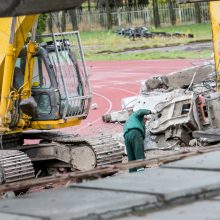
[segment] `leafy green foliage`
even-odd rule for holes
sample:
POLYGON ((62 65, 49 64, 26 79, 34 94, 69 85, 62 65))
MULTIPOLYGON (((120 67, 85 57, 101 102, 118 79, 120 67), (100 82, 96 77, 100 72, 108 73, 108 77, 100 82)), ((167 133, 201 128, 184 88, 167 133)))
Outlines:
POLYGON ((46 29, 47 23, 47 19, 48 15, 46 14, 41 14, 39 17, 38 21, 37 34, 37 35, 41 35, 46 29))

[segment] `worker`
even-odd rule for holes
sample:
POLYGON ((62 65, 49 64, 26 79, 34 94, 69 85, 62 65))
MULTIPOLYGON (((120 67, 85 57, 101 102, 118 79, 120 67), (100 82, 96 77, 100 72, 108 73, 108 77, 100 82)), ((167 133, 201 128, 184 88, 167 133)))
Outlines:
MULTIPOLYGON (((151 110, 143 109, 139 109, 139 110, 131 114, 129 118, 126 122, 124 126, 124 136, 127 153, 128 157, 128 161, 132 161, 136 160, 143 159, 145 158, 144 149, 145 128, 145 117, 153 112, 149 111, 151 110)), ((144 170, 144 168, 133 168, 128 170, 130 171, 128 172, 134 172, 144 170)))

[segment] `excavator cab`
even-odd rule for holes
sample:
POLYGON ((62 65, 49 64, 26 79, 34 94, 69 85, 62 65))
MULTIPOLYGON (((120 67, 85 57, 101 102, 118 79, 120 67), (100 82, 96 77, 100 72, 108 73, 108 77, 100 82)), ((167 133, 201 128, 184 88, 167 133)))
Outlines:
MULTIPOLYGON (((36 114, 33 114, 31 119, 33 127, 41 130, 41 123, 43 123, 42 129, 51 129, 50 123, 54 125, 57 120, 57 126, 62 123, 64 125, 67 120, 86 118, 89 110, 91 95, 87 72, 81 47, 79 33, 77 32, 71 32, 67 33, 60 33, 43 36, 39 45, 33 57, 34 61, 33 68, 33 75, 31 91, 31 95, 36 103, 36 114)), ((27 59, 26 52, 26 48, 25 46, 17 60, 14 76, 14 87, 22 87, 22 72, 24 76, 27 59)))

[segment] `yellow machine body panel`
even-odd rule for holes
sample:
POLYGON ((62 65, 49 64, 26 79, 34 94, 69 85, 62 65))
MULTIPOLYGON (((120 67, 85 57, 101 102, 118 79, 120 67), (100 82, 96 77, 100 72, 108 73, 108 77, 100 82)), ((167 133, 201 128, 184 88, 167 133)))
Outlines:
MULTIPOLYGON (((33 15, 29 16, 24 16, 18 17, 16 18, 15 35, 13 48, 14 56, 17 57, 20 51, 23 47, 26 40, 28 34, 33 26, 35 22, 38 17, 37 15, 33 15)), ((0 21, 0 41, 5 43, 1 43, 0 52, 0 66, 2 66, 5 58, 5 54, 7 50, 9 42, 11 35, 11 30, 12 18, 1 18, 0 21)))
POLYGON ((10 109, 11 104, 11 100, 17 98, 15 94, 13 94, 11 90, 13 81, 14 69, 15 62, 19 54, 25 43, 28 34, 31 29, 36 21, 38 17, 37 15, 25 16, 14 18, 0 18, 0 41, 5 43, 1 43, 0 52, 0 98, 1 96, 0 105, 0 119, 1 130, 8 129, 8 125, 7 124, 10 120, 8 112, 10 109))
POLYGON ((212 1, 211 0, 210 5, 211 22, 212 28, 213 42, 214 56, 215 62, 215 66, 217 77, 217 91, 220 91, 220 1, 212 1))
POLYGON ((49 121, 35 121, 31 122, 30 128, 31 127, 33 129, 42 130, 46 130, 59 129, 68 127, 75 126, 80 124, 81 120, 77 118, 70 118, 72 119, 62 120, 64 119, 49 121))

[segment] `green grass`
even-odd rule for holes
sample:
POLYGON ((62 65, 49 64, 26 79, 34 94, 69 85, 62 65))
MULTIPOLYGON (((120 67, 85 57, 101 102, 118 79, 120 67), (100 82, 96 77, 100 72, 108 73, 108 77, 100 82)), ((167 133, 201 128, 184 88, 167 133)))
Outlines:
POLYGON ((114 60, 142 60, 161 59, 186 59, 184 58, 191 59, 203 59, 210 58, 212 54, 212 51, 210 50, 205 50, 203 51, 182 51, 162 52, 144 52, 122 54, 122 53, 111 54, 107 54, 103 55, 104 54, 98 54, 88 55, 86 56, 86 60, 91 61, 102 61, 109 60, 107 61, 114 60))
POLYGON ((119 36, 112 31, 92 32, 81 32, 81 37, 85 52, 85 56, 87 60, 122 60, 145 59, 159 59, 166 58, 170 59, 181 58, 205 58, 210 56, 212 52, 207 50, 197 51, 172 51, 168 53, 166 52, 148 52, 144 51, 144 49, 157 47, 161 47, 175 45, 181 45, 201 41, 206 41, 211 40, 211 31, 210 24, 194 24, 192 25, 188 25, 176 26, 160 28, 155 30, 151 28, 151 31, 164 31, 170 33, 180 32, 188 34, 194 34, 194 38, 178 38, 174 37, 166 38, 161 37, 151 38, 138 38, 134 41, 126 37, 119 36), (125 51, 135 50, 137 49, 143 49, 142 51, 136 52, 126 53, 122 53, 125 51))

